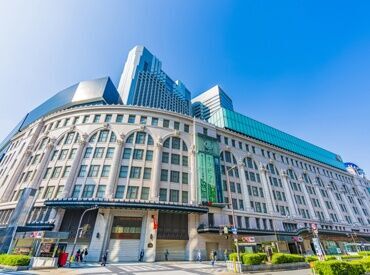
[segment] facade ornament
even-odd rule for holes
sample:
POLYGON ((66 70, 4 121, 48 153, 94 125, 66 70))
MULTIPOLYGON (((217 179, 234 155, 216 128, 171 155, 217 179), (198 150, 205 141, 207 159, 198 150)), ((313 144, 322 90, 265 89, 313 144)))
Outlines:
POLYGON ((75 125, 71 125, 70 127, 70 131, 74 131, 76 128, 76 126, 75 125))
POLYGON ((225 150, 230 150, 230 146, 228 145, 226 145, 225 148, 225 150))
POLYGON ((144 125, 140 125, 140 130, 142 131, 146 129, 146 126, 144 125))
POLYGON ((269 161, 270 164, 273 164, 274 162, 274 160, 270 158, 269 161))
POLYGON ((196 152, 196 145, 194 144, 193 143, 190 147, 190 152, 193 154, 197 153, 196 152))
POLYGON ((89 135, 87 133, 83 133, 82 135, 82 139, 85 140, 87 140, 89 135))
POLYGON ((105 128, 103 129, 109 129, 110 128, 110 124, 108 123, 104 123, 103 127, 105 128))
POLYGON ((126 135, 123 133, 122 133, 118 136, 123 140, 125 140, 126 135))
POLYGON ((179 130, 175 130, 174 132, 174 136, 179 137, 180 135, 180 131, 179 130))
POLYGON ((288 178, 288 174, 287 171, 282 169, 281 172, 282 177, 288 178))
POLYGON ((124 141, 120 139, 117 139, 116 142, 118 145, 123 145, 124 143, 124 141))

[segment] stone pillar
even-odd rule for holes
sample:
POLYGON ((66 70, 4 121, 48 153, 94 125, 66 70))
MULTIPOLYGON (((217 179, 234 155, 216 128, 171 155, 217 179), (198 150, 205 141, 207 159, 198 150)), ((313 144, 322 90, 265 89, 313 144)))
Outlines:
POLYGON ((259 171, 261 175, 261 180, 264 192, 266 197, 266 201, 268 214, 274 215, 275 214, 276 214, 274 201, 272 196, 270 186, 267 175, 267 170, 265 166, 261 163, 260 163, 259 167, 259 171))
POLYGON ((196 154, 196 150, 195 145, 192 145, 190 149, 190 166, 191 170, 190 189, 190 203, 193 204, 197 204, 198 200, 197 199, 197 190, 198 186, 197 181, 197 169, 196 154))
POLYGON ((298 217, 298 212, 296 204, 294 200, 294 194, 291 189, 289 183, 289 177, 287 171, 282 171, 281 170, 282 178, 283 187, 285 191, 287 200, 291 210, 293 210, 292 211, 291 215, 294 217, 298 217))
POLYGON ((246 187, 248 183, 246 179, 244 167, 245 166, 242 160, 241 159, 238 163, 238 170, 239 176, 241 180, 241 184, 242 192, 244 200, 244 207, 245 211, 250 212, 252 211, 250 205, 250 200, 249 195, 246 189, 246 187))
POLYGON ((321 193, 319 186, 319 183, 315 180, 313 184, 316 192, 319 199, 320 204, 324 214, 325 220, 329 221, 330 220, 330 216, 324 200, 321 193))
POLYGON ((73 184, 78 172, 78 170, 82 157, 83 152, 86 144, 87 143, 85 139, 83 139, 79 141, 79 145, 76 154, 75 158, 72 163, 70 172, 65 182, 64 189, 63 188, 62 198, 66 198, 70 196, 72 189, 73 184))
POLYGON ((144 257, 143 261, 146 262, 155 262, 156 254, 157 229, 154 229, 154 222, 155 220, 158 224, 158 216, 159 212, 154 210, 155 211, 151 210, 147 211, 147 215, 145 219, 144 218, 145 226, 145 231, 143 243, 144 257))
POLYGON ((197 252, 198 250, 202 250, 199 243, 199 236, 197 230, 197 229, 199 222, 199 215, 194 213, 190 213, 189 215, 188 213, 188 225, 189 239, 186 246, 186 257, 188 261, 192 261, 196 260, 197 252))
POLYGON ((303 191, 306 202, 307 200, 307 205, 310 213, 311 219, 316 219, 316 217, 313 205, 312 206, 312 202, 307 190, 306 185, 306 184, 300 176, 299 180, 299 184, 301 184, 303 191))
POLYGON ((160 139, 156 142, 155 147, 153 161, 153 183, 150 192, 150 200, 154 201, 158 201, 159 199, 159 188, 161 169, 161 162, 162 148, 163 144, 161 139, 160 139))
POLYGON ((87 257, 88 261, 96 262, 100 261, 103 254, 104 253, 109 241, 108 239, 110 235, 110 227, 112 216, 109 209, 99 209, 98 212, 95 223, 90 243, 88 250, 89 253, 87 257))
POLYGON ((117 145, 115 148, 115 150, 113 158, 112 165, 110 173, 108 180, 108 184, 106 188, 105 195, 105 197, 110 199, 114 197, 114 194, 118 176, 119 171, 121 163, 123 147, 124 143, 122 140, 117 140, 117 145))

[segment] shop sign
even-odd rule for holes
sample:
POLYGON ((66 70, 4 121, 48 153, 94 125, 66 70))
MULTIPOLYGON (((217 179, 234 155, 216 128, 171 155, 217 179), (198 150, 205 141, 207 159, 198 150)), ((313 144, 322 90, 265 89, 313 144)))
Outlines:
POLYGON ((255 242, 255 237, 251 236, 247 237, 242 237, 242 241, 245 243, 255 243, 256 241, 255 242))
POLYGON ((292 239, 294 242, 303 242, 303 238, 300 236, 293 236, 292 239))
POLYGON ((41 239, 43 236, 43 232, 41 231, 34 231, 36 232, 31 232, 30 237, 31 238, 41 239))
POLYGON ((323 251, 322 251, 320 243, 318 238, 312 238, 313 243, 316 253, 318 256, 322 256, 323 255, 323 251))
POLYGON ((237 228, 233 227, 231 230, 234 235, 237 235, 237 228))

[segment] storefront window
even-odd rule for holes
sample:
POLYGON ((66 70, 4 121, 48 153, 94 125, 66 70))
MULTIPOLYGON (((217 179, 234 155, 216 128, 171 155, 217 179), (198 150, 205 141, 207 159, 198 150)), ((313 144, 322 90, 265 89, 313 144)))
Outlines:
POLYGON ((142 218, 140 217, 114 217, 112 229, 111 234, 111 239, 140 239, 141 230, 142 222, 142 218))

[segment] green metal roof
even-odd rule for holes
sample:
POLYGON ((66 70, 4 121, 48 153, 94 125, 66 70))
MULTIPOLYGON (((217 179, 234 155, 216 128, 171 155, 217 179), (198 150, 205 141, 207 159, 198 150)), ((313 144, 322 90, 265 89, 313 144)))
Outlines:
POLYGON ((317 146, 293 136, 241 114, 221 107, 208 121, 211 123, 219 127, 225 128, 256 139, 303 156, 320 162, 345 171, 345 167, 340 156, 317 146))

